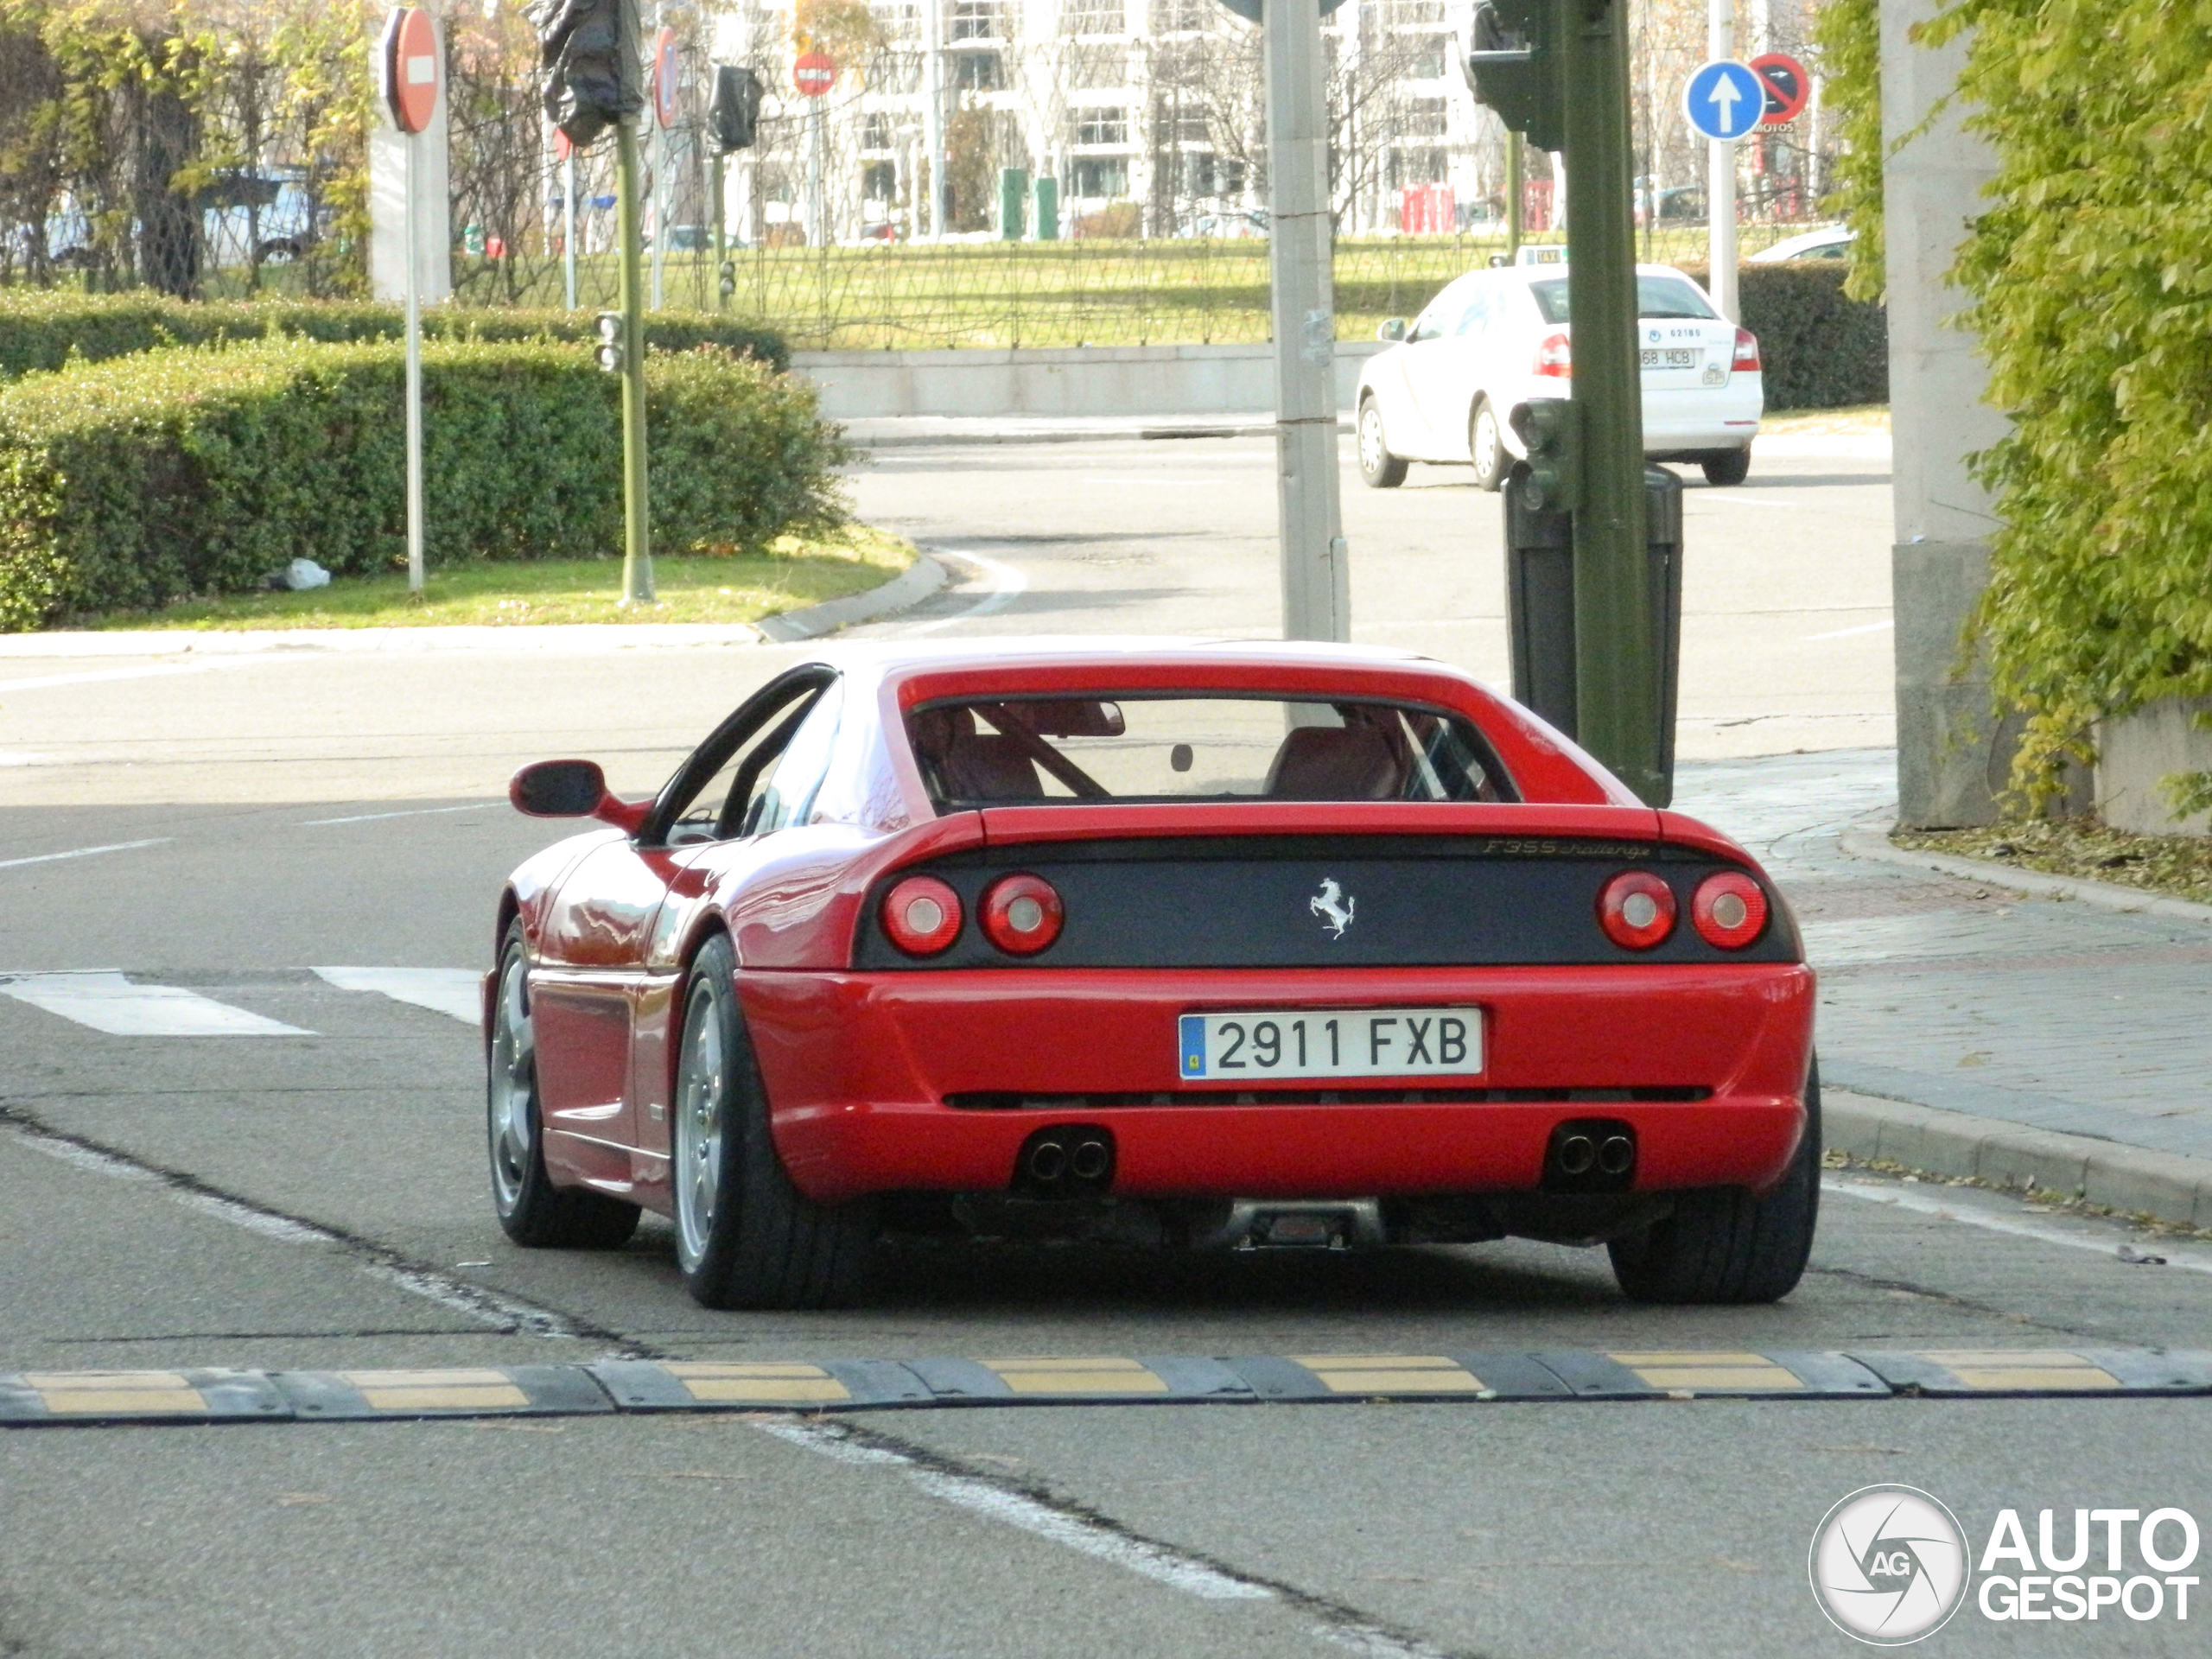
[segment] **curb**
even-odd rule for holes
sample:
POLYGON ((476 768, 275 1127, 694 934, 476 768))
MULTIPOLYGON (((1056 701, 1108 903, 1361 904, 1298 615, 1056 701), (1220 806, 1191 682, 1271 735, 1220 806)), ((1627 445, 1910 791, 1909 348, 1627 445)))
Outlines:
MULTIPOLYGON (((1273 437, 1278 424, 1272 416, 1259 420, 1230 418, 1219 422, 1105 429, 1065 427, 1010 428, 923 432, 893 432, 871 436, 849 433, 849 439, 856 448, 870 451, 891 448, 1048 444, 1093 441, 1159 441, 1273 437)), ((1338 431, 1348 435, 1357 429, 1350 417, 1338 416, 1338 431)))
POLYGON ((2160 915, 2202 922, 2212 922, 2212 906, 2116 884, 2018 868, 1999 862, 1898 848, 1888 839, 1891 825, 1878 829, 1853 824, 1843 829, 1839 840, 1846 855, 1916 868, 1930 869, 2024 893, 2072 899, 2119 911, 2160 915))
POLYGON ((784 643, 807 639, 920 602, 945 584, 946 572, 937 561, 924 555, 904 572, 874 589, 761 619, 758 623, 667 623, 477 626, 344 629, 272 629, 244 631, 109 630, 0 635, 0 659, 251 656, 298 652, 348 652, 693 647, 784 643))
POLYGON ((1822 1122, 1826 1147, 1863 1160, 1887 1160, 1928 1174, 1969 1177, 2012 1189, 2033 1185, 2115 1211, 2198 1228, 2212 1228, 2212 1160, 2155 1152, 2093 1137, 2034 1128, 1995 1119, 1832 1088, 1823 1091, 1822 1122))
POLYGON ((902 574, 878 588, 765 618, 753 626, 761 638, 772 643, 790 643, 815 639, 845 627, 917 605, 939 591, 948 581, 947 571, 938 560, 925 553, 902 574))

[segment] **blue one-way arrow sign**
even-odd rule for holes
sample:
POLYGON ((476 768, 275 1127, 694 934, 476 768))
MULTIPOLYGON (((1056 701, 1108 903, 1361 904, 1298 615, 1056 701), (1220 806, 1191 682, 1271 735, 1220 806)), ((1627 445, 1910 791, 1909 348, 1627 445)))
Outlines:
POLYGON ((1757 126, 1765 108, 1766 92, 1754 71, 1744 62, 1718 59, 1703 64, 1689 79, 1684 95, 1685 113, 1693 129, 1710 140, 1732 141, 1745 136, 1757 126))

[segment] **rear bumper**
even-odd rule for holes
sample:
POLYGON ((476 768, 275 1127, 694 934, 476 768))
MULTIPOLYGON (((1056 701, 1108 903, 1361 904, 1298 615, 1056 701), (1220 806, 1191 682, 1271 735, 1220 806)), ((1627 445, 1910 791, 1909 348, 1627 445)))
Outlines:
POLYGON ((769 1099, 778 1150, 799 1188, 822 1203, 889 1191, 1001 1192, 1007 1186, 1021 1142, 1038 1128, 1075 1122, 1105 1124, 1117 1142, 1114 1192, 1126 1196, 1303 1198, 1535 1190, 1549 1134, 1562 1119, 1601 1116, 1632 1123, 1640 1146, 1637 1191, 1772 1184, 1799 1141, 1813 1019, 1813 975, 1801 964, 1366 970, 1014 970, 741 974, 740 991, 769 1099), (1471 1003, 1485 1009, 1487 1071, 1468 1083, 1491 1099, 1320 1104, 1323 1088, 1438 1090, 1436 1077, 1311 1085, 1316 1098, 1284 1103, 1190 1103, 1176 1077, 1176 1017, 1205 1008, 1471 1003), (953 1108, 948 1096, 1165 1096, 1163 1104, 1056 1104, 1053 1109, 953 1108), (1690 1101, 1517 1099, 1516 1093, 1653 1089, 1709 1090, 1690 1101))

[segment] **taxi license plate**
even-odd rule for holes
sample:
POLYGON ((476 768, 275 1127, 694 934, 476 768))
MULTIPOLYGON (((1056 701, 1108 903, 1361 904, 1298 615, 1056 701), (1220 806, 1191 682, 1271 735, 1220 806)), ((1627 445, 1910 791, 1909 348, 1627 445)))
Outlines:
POLYGON ((1458 1007, 1231 1012, 1179 1016, 1178 1071, 1183 1082, 1421 1076, 1472 1077, 1483 1068, 1483 1023, 1479 1007, 1458 1007))
POLYGON ((1645 369, 1664 368, 1675 370, 1694 369, 1697 367, 1700 353, 1696 349, 1681 348, 1646 349, 1641 352, 1641 366, 1645 369))

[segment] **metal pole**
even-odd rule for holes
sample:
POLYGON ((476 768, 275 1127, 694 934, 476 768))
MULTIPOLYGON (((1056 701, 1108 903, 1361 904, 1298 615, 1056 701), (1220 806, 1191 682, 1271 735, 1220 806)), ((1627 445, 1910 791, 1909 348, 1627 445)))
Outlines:
POLYGON ((823 97, 810 98, 810 142, 807 186, 808 233, 810 245, 826 248, 830 244, 823 196, 823 97))
POLYGON ((640 302, 641 290, 639 156, 636 130, 628 120, 616 122, 618 234, 620 244, 620 308, 622 314, 622 410, 625 528, 623 604, 652 604, 655 598, 651 561, 644 362, 645 344, 640 302))
POLYGON ((651 265, 651 308, 657 312, 663 308, 664 255, 669 237, 666 181, 668 177, 666 130, 658 121, 657 101, 649 105, 646 118, 650 123, 652 135, 652 187, 653 229, 651 265))
POLYGON ((1278 490, 1284 633, 1287 638, 1345 641, 1350 639, 1348 557, 1340 520, 1331 219, 1327 189, 1327 129, 1323 101, 1325 63, 1317 0, 1266 0, 1263 15, 1271 210, 1270 242, 1273 333, 1278 404, 1278 490))
POLYGON ((1649 803, 1664 804, 1666 788, 1658 718, 1654 595, 1646 544, 1626 19, 1627 0, 1559 0, 1567 46, 1567 83, 1576 90, 1566 106, 1565 141, 1573 184, 1568 199, 1569 296, 1573 328, 1573 399, 1579 406, 1583 453, 1581 499, 1573 517, 1578 740, 1649 803))
POLYGON ((725 162, 721 152, 717 149, 712 155, 709 165, 709 188, 713 217, 713 244, 715 261, 715 310, 726 310, 728 296, 723 290, 721 278, 721 268, 726 257, 725 162))
MULTIPOLYGON (((1735 143, 1710 140, 1708 183, 1709 254, 1709 290, 1717 308, 1729 321, 1741 321, 1738 299, 1735 143)), ((1734 52, 1733 0, 1708 0, 1708 60, 1732 59, 1734 52)))
POLYGON ((420 593, 425 586, 422 435, 422 369, 421 365, 417 199, 419 134, 405 135, 405 372, 406 535, 410 592, 420 593))
POLYGON ((576 216, 575 207, 576 171, 575 153, 572 146, 563 162, 563 266, 566 308, 572 311, 577 308, 577 260, 575 245, 576 216))
POLYGON ((925 0, 924 22, 925 29, 924 127, 929 162, 929 239, 941 243, 945 233, 945 155, 942 51, 944 30, 942 0, 925 0))
POLYGON ((1525 190, 1524 174, 1524 139, 1521 133, 1509 130, 1506 133, 1506 193, 1508 200, 1507 243, 1506 256, 1509 263, 1516 262, 1522 238, 1525 190))

